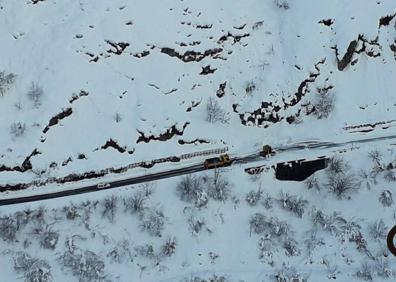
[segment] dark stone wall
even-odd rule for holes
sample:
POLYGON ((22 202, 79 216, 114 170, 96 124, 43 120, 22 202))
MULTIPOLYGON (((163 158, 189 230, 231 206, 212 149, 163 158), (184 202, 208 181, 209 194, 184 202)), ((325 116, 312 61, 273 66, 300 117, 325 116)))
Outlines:
POLYGON ((275 174, 276 179, 280 180, 299 181, 303 181, 317 171, 323 169, 327 167, 328 158, 320 158, 320 159, 309 161, 295 161, 284 163, 279 163, 276 165, 275 174))

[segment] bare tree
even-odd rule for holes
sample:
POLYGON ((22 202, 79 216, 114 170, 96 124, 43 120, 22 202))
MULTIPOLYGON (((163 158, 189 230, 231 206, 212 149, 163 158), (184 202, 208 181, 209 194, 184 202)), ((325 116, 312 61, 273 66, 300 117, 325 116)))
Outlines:
POLYGON ((370 235, 372 239, 377 240, 382 240, 386 238, 387 236, 387 232, 388 228, 387 227, 382 219, 381 219, 374 222, 368 226, 369 232, 370 235))
POLYGON ((3 96, 5 93, 15 81, 16 77, 16 75, 12 73, 6 73, 3 71, 1 71, 0 74, 0 96, 3 96))
POLYGON ((175 237, 169 237, 162 246, 161 249, 161 254, 168 257, 172 256, 175 252, 177 244, 176 239, 175 237))
POLYGON ((208 195, 215 200, 219 201, 223 201, 227 200, 230 194, 230 183, 224 177, 220 172, 219 170, 215 169, 213 178, 211 178, 211 182, 208 188, 208 195))
POLYGON ((20 137, 24 135, 26 128, 26 124, 22 122, 15 122, 11 124, 10 129, 10 133, 15 137, 20 137))
POLYGON ((118 123, 122 121, 122 115, 121 114, 117 112, 114 116, 114 121, 115 119, 116 123, 118 123))
POLYGON ((308 275, 297 271, 296 268, 288 266, 284 263, 283 262, 282 267, 282 268, 277 271, 273 277, 274 281, 279 282, 307 282, 308 280, 308 275))
POLYGON ((150 235, 160 237, 161 237, 162 230, 163 231, 166 220, 166 218, 163 212, 159 209, 155 208, 145 210, 143 213, 142 212, 140 217, 141 223, 141 228, 145 231, 147 231, 150 235))
POLYGON ((33 82, 31 85, 31 86, 27 93, 28 98, 32 101, 35 108, 37 108, 41 106, 41 102, 43 94, 44 93, 42 88, 35 83, 33 82))
POLYGON ((223 123, 227 123, 229 120, 226 113, 220 106, 218 102, 214 98, 210 97, 207 103, 206 108, 206 115, 207 113, 206 120, 211 123, 216 123, 218 122, 223 123))
POLYGON ((204 207, 208 202, 208 197, 206 193, 203 188, 203 181, 201 177, 197 177, 188 175, 183 177, 181 181, 176 188, 178 194, 181 200, 191 203, 198 207, 204 207))
POLYGON ((4 217, 0 217, 0 238, 7 242, 15 242, 18 229, 18 227, 17 223, 14 218, 13 218, 9 216, 2 216, 4 217))
POLYGON ((18 273, 22 273, 24 277, 25 282, 52 282, 53 280, 51 272, 51 268, 49 264, 45 261, 40 259, 32 258, 26 253, 22 252, 17 252, 14 258, 14 270, 18 273))
POLYGON ((351 194, 359 189, 359 184, 356 180, 354 176, 351 174, 334 174, 329 176, 327 185, 325 186, 329 189, 328 190, 335 194, 337 198, 342 199, 347 198, 345 199, 349 199, 351 194))
POLYGON ((145 202, 147 198, 143 192, 139 191, 132 196, 128 197, 123 200, 124 206, 124 210, 127 211, 128 211, 133 214, 143 212, 146 206, 145 207, 145 202))
POLYGON ((117 211, 118 199, 116 196, 113 195, 109 197, 106 197, 102 203, 103 210, 102 213, 102 217, 104 217, 108 218, 110 222, 114 222, 116 211, 117 211))
POLYGON ((360 269, 356 272, 355 276, 365 281, 372 281, 374 277, 373 273, 373 269, 372 265, 367 262, 363 262, 365 263, 362 263, 360 269))

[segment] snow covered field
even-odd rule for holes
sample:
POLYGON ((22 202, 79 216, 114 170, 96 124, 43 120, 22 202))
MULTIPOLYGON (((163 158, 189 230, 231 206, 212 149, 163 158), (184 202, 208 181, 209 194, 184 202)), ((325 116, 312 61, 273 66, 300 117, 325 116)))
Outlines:
MULTIPOLYGON (((258 150, 264 143, 276 146, 309 140, 344 141, 367 137, 394 134, 396 99, 396 3, 392 1, 355 0, 351 1, 280 0, 214 1, 170 0, 156 1, 98 0, 60 1, 46 0, 22 1, 0 0, 0 33, 2 55, 0 65, 0 191, 12 190, 9 186, 40 180, 122 167, 133 163, 210 149, 229 147, 229 154, 243 154, 258 150)), ((380 149, 384 166, 395 160, 394 145, 380 143, 348 151, 341 156, 350 163, 354 184, 350 199, 338 199, 326 184, 331 183, 328 171, 317 172, 321 190, 307 189, 305 183, 276 181, 271 171, 252 178, 239 166, 228 169, 222 175, 230 184, 230 192, 224 201, 209 195, 213 172, 199 174, 210 178, 202 183, 200 203, 182 200, 175 190, 182 178, 163 180, 153 184, 153 194, 143 199, 147 208, 133 214, 125 210, 123 200, 144 189, 136 187, 73 197, 78 213, 74 219, 62 207, 70 206, 68 198, 23 206, 0 208, 0 230, 11 232, 17 223, 16 239, 9 240, 2 235, 0 265, 6 281, 24 280, 22 267, 15 269, 13 260, 21 250, 35 258, 44 259, 49 265, 24 258, 31 270, 36 265, 50 269, 54 281, 90 281, 72 274, 71 261, 80 259, 96 263, 98 279, 114 281, 178 281, 196 277, 224 276, 231 281, 270 281, 279 270, 292 267, 309 281, 325 281, 333 268, 338 281, 363 279, 355 275, 365 261, 371 267, 374 282, 382 279, 378 266, 380 257, 389 264, 389 275, 394 278, 395 258, 380 256, 386 241, 370 237, 369 226, 381 219, 388 229, 396 222, 394 206, 385 207, 377 200, 385 190, 394 191, 393 170, 383 167, 377 174, 377 183, 360 171, 370 172, 375 162, 370 161, 369 152, 380 149), (267 223, 265 232, 252 233, 248 223, 256 212, 267 218, 257 217, 261 222, 275 218, 291 227, 289 234, 263 239, 270 228, 267 223), (301 217, 282 209, 280 191, 306 199, 301 217), (259 189, 273 197, 273 207, 267 209, 263 198, 253 207, 245 201, 247 192, 259 189), (165 221, 161 238, 142 229, 141 225, 153 214, 165 221), (314 207, 323 211, 334 227, 313 226, 314 207), (310 256, 306 243, 312 234, 306 232, 315 228, 322 241, 310 256), (110 192, 117 197, 114 217, 102 206, 110 192), (31 208, 36 210, 41 204, 46 211, 42 215, 21 213, 19 221, 11 213, 31 208), (55 245, 40 240, 50 229, 59 234, 55 245), (299 254, 287 255, 290 237, 295 240, 299 254), (356 250, 359 231, 367 243, 365 249, 356 250), (174 236, 177 242, 174 253, 166 253, 174 236), (201 231, 194 235, 188 224, 201 226, 201 231), (260 259, 259 242, 262 250, 272 245, 260 259), (69 268, 60 258, 69 255, 69 268), (112 257, 114 248, 118 248, 119 258, 112 257), (153 244, 154 251, 145 249, 146 244, 153 244), (365 177, 370 183, 370 190, 362 181, 365 177), (87 207, 80 207, 84 201, 91 201, 87 207), (342 219, 331 215, 339 211, 342 219), (169 236, 167 248, 162 248, 169 236)), ((151 169, 135 169, 124 174, 109 174, 106 179, 182 166, 197 160, 183 160, 178 163, 162 163, 151 169)), ((306 156, 300 152, 286 156, 291 160, 306 156)), ((49 184, 45 189, 54 191, 62 187, 49 184)), ((98 182, 104 179, 91 179, 86 182, 98 182)))

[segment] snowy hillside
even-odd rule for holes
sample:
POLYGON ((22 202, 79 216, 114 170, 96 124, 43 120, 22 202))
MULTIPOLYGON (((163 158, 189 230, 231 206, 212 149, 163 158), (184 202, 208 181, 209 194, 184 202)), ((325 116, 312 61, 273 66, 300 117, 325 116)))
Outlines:
MULTIPOLYGON (((282 0, 212 1, 171 0, 155 1, 112 0, 108 1, 0 0, 0 112, 0 198, 46 191, 56 191, 111 179, 140 175, 203 161, 204 157, 167 161, 149 168, 131 168, 132 164, 207 150, 227 148, 231 156, 258 151, 264 143, 276 146, 309 140, 346 141, 358 138, 395 134, 396 119, 396 2, 390 1, 353 0, 349 1, 282 0), (67 185, 48 185, 48 178, 67 185)), ((153 184, 152 195, 135 194, 144 188, 128 188, 0 209, 0 265, 9 282, 20 279, 35 267, 49 270, 54 281, 93 281, 95 274, 98 281, 204 281, 215 275, 231 281, 271 281, 279 269, 293 268, 309 281, 326 281, 331 269, 339 282, 363 278, 356 274, 366 262, 375 281, 395 275, 396 259, 380 255, 387 250, 383 236, 372 237, 369 226, 377 222, 377 229, 386 230, 395 224, 395 211, 390 199, 395 186, 394 169, 388 165, 395 161, 394 144, 384 142, 356 148, 349 147, 342 156, 352 167, 335 174, 329 169, 315 173, 322 189, 307 189, 307 183, 282 182, 275 179, 272 169, 253 178, 244 172, 244 164, 219 172, 231 186, 226 198, 212 193, 214 172, 198 174, 198 199, 185 197, 177 193, 176 187, 184 177, 159 181, 153 184), (303 212, 296 215, 283 208, 281 191, 302 198, 303 212), (74 259, 94 262, 93 278, 78 276, 74 259), (347 196, 337 197, 331 184, 344 177, 350 179, 347 196), (123 202, 133 195, 141 197, 146 208, 130 213, 135 208, 123 202), (318 209, 323 210, 326 220, 333 220, 331 228, 311 220, 318 209), (289 234, 267 235, 274 223, 290 227, 289 234), (263 193, 253 207, 246 201, 247 193, 260 188, 263 193), (165 223, 160 237, 144 229, 153 220, 157 224, 165 223), (255 213, 265 230, 253 232, 249 225, 255 213), (306 241, 313 236, 312 230, 316 230, 317 247, 310 253, 306 241), (19 250, 47 262, 22 259, 19 250), (77 213, 70 217, 68 201, 74 202, 77 213), (48 232, 55 236, 48 243, 40 241, 48 232), (380 263, 388 263, 386 275, 378 269, 380 263), (114 258, 112 250, 117 247, 123 258, 114 258), (24 268, 13 261, 17 256, 25 263, 24 268), (273 201, 272 207, 266 205, 266 192, 273 201), (380 150, 381 160, 373 157, 374 150, 380 150), (35 211, 12 214, 30 207, 35 211), (46 212, 41 215, 37 209, 41 204, 46 212), (388 206, 378 201, 381 194, 388 206), (147 250, 146 244, 152 244, 155 250, 147 250), (170 247, 162 248, 168 238, 170 247), (173 236, 178 247, 172 248, 173 236)), ((282 156, 281 161, 319 155, 315 153, 302 152, 282 156)), ((341 151, 325 152, 336 159, 341 151)))

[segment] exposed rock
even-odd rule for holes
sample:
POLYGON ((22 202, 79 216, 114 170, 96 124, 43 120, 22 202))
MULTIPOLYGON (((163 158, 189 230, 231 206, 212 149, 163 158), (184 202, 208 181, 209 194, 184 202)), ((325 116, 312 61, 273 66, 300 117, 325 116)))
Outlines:
POLYGON ((167 129, 165 133, 163 133, 158 136, 151 135, 151 136, 146 137, 144 133, 138 130, 138 132, 141 136, 138 138, 137 143, 142 142, 148 143, 153 140, 162 141, 166 141, 172 138, 173 136, 177 135, 182 136, 186 127, 191 123, 187 122, 183 125, 183 129, 182 130, 178 130, 174 124, 171 128, 167 129))
POLYGON ((50 128, 51 127, 57 124, 58 124, 59 121, 71 115, 72 113, 72 108, 68 108, 64 110, 63 111, 52 118, 50 119, 49 123, 45 128, 43 131, 43 133, 47 133, 50 128))
POLYGON ((208 57, 215 57, 213 56, 218 55, 224 50, 221 48, 216 48, 207 50, 203 53, 194 51, 187 51, 183 54, 181 54, 175 51, 175 49, 170 48, 166 47, 162 47, 160 51, 165 54, 166 54, 171 57, 175 57, 187 63, 188 62, 199 62, 205 58, 208 57))

